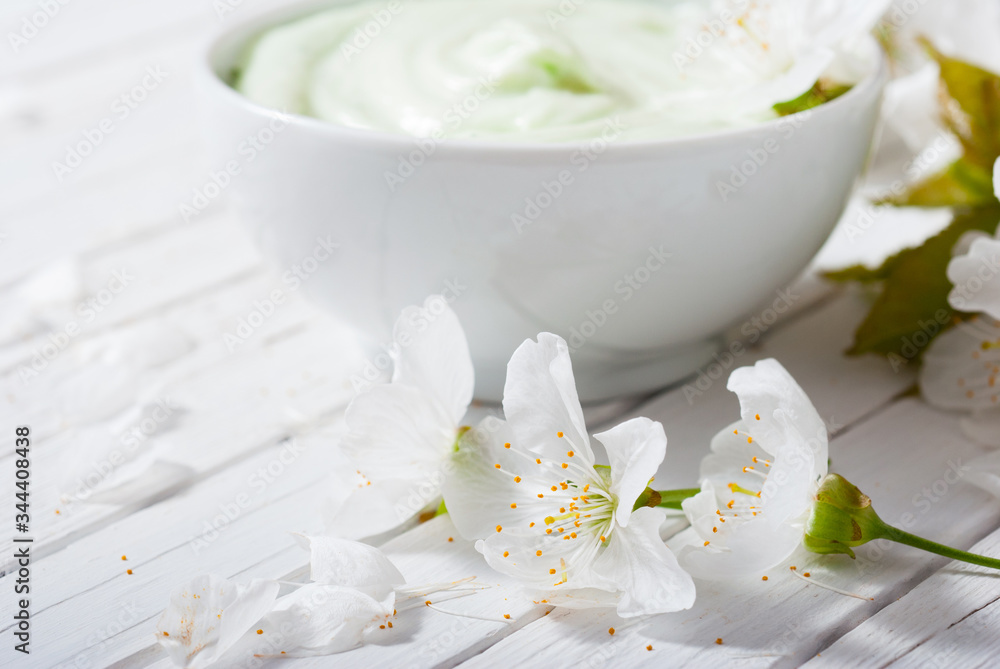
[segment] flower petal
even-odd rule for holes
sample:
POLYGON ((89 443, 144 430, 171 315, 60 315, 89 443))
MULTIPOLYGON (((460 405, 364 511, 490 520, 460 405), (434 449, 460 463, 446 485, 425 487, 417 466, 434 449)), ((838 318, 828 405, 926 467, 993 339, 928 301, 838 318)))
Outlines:
POLYGON ((920 388, 925 399, 934 406, 947 409, 969 410, 985 409, 1000 406, 1000 389, 996 385, 1000 367, 1000 322, 990 318, 977 317, 959 324, 936 337, 924 354, 920 377, 920 388))
POLYGON ((736 369, 730 376, 727 387, 738 395, 741 407, 741 415, 750 435, 770 454, 776 455, 785 443, 794 443, 803 445, 811 451, 816 468, 814 474, 819 478, 826 475, 828 455, 828 437, 824 422, 803 390, 779 362, 773 359, 763 359, 753 366, 736 369))
MULTIPOLYGON (((695 578, 705 580, 722 580, 757 575, 779 564, 792 555, 801 543, 802 528, 787 524, 771 527, 761 517, 733 526, 731 530, 727 530, 724 538, 720 536, 723 532, 706 535, 702 533, 705 524, 698 513, 698 505, 690 506, 694 498, 690 498, 683 503, 685 511, 699 520, 692 524, 699 535, 699 543, 684 546, 678 553, 678 560, 681 567, 695 578), (709 547, 701 545, 702 541, 710 541, 709 547)), ((704 497, 700 502, 704 505, 704 497)))
POLYGON ((949 296, 949 302, 956 310, 972 313, 982 312, 994 318, 1000 319, 1000 255, 1000 240, 989 238, 980 238, 972 241, 967 254, 954 257, 948 265, 947 276, 954 286, 949 296))
POLYGON ((644 507, 634 512, 627 526, 618 528, 612 535, 605 550, 595 561, 592 568, 596 575, 615 584, 620 594, 617 611, 622 618, 683 610, 691 607, 695 599, 695 587, 690 575, 679 566, 676 558, 660 538, 659 529, 665 518, 663 510, 644 507))
POLYGON ((445 408, 452 422, 457 425, 465 414, 473 396, 474 372, 465 333, 456 315, 441 295, 429 296, 422 307, 413 306, 405 308, 394 326, 394 344, 398 346, 392 383, 408 385, 422 390, 434 398, 445 408))
POLYGON ((332 654, 352 649, 363 643, 365 632, 388 619, 393 613, 395 594, 391 589, 379 600, 353 588, 316 583, 310 583, 279 599, 272 612, 261 621, 260 626, 266 636, 271 629, 282 634, 275 654, 284 650, 284 657, 302 657, 332 654))
POLYGON ((453 454, 447 476, 442 486, 445 503, 452 521, 462 536, 470 540, 486 538, 495 533, 495 526, 511 527, 524 518, 524 509, 537 501, 534 488, 529 488, 527 483, 515 481, 515 473, 525 468, 525 462, 513 450, 503 447, 514 440, 514 434, 507 423, 495 418, 487 418, 476 427, 465 434, 459 442, 459 450, 453 454), (501 465, 500 471, 495 467, 501 465))
POLYGON ((209 666, 270 610, 280 589, 276 581, 254 580, 247 584, 239 584, 211 574, 198 576, 189 583, 178 588, 171 594, 170 603, 159 619, 157 625, 156 640, 164 648, 175 664, 193 669, 209 666))
POLYGON ((604 445, 608 455, 611 471, 610 491, 618 500, 615 516, 617 523, 624 528, 628 524, 636 500, 649 484, 650 479, 654 476, 665 456, 667 439, 661 424, 644 417, 639 417, 627 421, 607 431, 593 436, 604 445))
POLYGON ((359 588, 368 586, 395 585, 405 584, 405 580, 398 570, 378 548, 358 542, 330 536, 314 536, 296 535, 302 545, 310 551, 311 580, 325 584, 359 588))
POLYGON ((514 353, 508 365, 503 401, 504 413, 522 447, 554 460, 562 459, 568 450, 573 450, 584 466, 593 466, 594 459, 576 387, 567 343, 560 337, 549 333, 540 333, 536 341, 526 340, 514 353))
POLYGON ((424 391, 407 386, 393 384, 375 386, 356 396, 346 410, 346 422, 350 430, 340 444, 343 450, 359 469, 361 474, 373 481, 389 478, 418 480, 440 470, 452 450, 456 437, 457 423, 424 391))
POLYGON ((977 413, 970 417, 962 419, 960 424, 963 434, 979 444, 996 448, 1000 448, 1000 409, 977 413))
POLYGON ((322 511, 326 533, 349 539, 361 539, 375 536, 401 526, 423 510, 431 506, 436 506, 440 497, 440 485, 444 475, 440 472, 427 475, 424 479, 382 479, 368 484, 362 483, 343 499, 331 497, 325 501, 322 511))

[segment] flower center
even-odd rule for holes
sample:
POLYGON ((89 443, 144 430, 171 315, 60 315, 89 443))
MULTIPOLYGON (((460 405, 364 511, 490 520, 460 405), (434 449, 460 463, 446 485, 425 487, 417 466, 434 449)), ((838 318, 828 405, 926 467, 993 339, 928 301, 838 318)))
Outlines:
POLYGON ((536 546, 535 557, 550 562, 548 574, 557 578, 553 585, 565 584, 575 570, 590 563, 609 540, 614 529, 614 517, 617 501, 608 490, 610 482, 602 471, 573 458, 582 450, 560 431, 556 438, 566 441, 566 457, 554 460, 524 451, 510 444, 503 446, 525 464, 510 472, 496 464, 497 469, 509 476, 530 495, 529 501, 511 502, 511 508, 525 509, 523 525, 515 528, 498 528, 498 532, 503 531, 523 532, 534 538, 536 546))

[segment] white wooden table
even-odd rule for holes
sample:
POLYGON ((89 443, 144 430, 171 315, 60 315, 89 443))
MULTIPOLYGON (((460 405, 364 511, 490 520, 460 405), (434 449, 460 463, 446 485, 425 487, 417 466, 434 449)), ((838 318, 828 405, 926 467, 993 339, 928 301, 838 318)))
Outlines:
MULTIPOLYGON (((177 211, 212 168, 199 135, 191 66, 205 35, 255 3, 236 0, 77 0, 65 5, 17 49, 0 45, 0 325, 17 330, 0 345, 1 480, 14 482, 13 425, 31 424, 35 438, 32 455, 31 655, 12 651, 13 573, 1 578, 0 665, 33 667, 170 666, 152 633, 172 587, 198 573, 213 572, 230 578, 297 578, 307 562, 288 532, 320 530, 318 508, 335 436, 363 359, 346 328, 294 295, 235 353, 222 340, 278 282, 221 201, 187 223, 177 211), (183 464, 159 467, 157 479, 130 490, 123 505, 71 498, 77 482, 113 459, 121 431, 149 417, 128 412, 138 399, 174 408, 145 435, 137 452, 183 464), (11 321, 25 277, 66 257, 79 263, 85 301, 100 296, 116 270, 134 278, 89 320, 76 308, 81 300, 44 305, 28 320, 11 321), (92 152, 60 180, 52 166, 106 117, 117 119, 92 152), (80 333, 33 377, 21 371, 71 321, 79 321, 80 333), (125 119, 112 115, 113 103, 142 83, 149 67, 166 74, 125 119), (162 337, 181 346, 164 360, 143 360, 133 352, 162 337)), ((452 607, 488 615, 511 614, 511 625, 438 615, 405 618, 378 642, 335 657, 288 661, 280 666, 422 667, 595 666, 997 666, 1000 649, 1000 577, 895 545, 866 545, 855 561, 798 554, 790 561, 824 581, 874 598, 867 602, 825 591, 790 575, 786 565, 761 578, 725 585, 701 584, 694 609, 625 624, 611 613, 555 610, 518 598, 441 516, 382 544, 412 584, 475 575, 493 587, 452 607)), ((796 306, 737 365, 774 355, 800 380, 832 431, 831 465, 873 496, 878 512, 891 523, 912 514, 912 531, 960 547, 1000 555, 1000 503, 948 473, 984 450, 960 436, 957 416, 933 410, 912 394, 913 369, 894 370, 881 358, 848 359, 841 354, 866 307, 861 297, 806 276, 795 288, 796 306)), ((668 459, 656 478, 665 488, 690 486, 710 436, 736 416, 737 401, 719 381, 689 403, 681 389, 589 410, 590 429, 636 414, 663 421, 669 438, 668 459)), ((942 215, 891 211, 854 244, 837 232, 818 262, 826 266, 878 258, 941 225, 942 215)), ((0 34, 22 33, 25 19, 40 11, 36 0, 6 0, 0 8, 0 34)), ((13 531, 13 486, 7 484, 0 522, 9 541, 13 531)), ((8 542, 1 561, 9 571, 15 551, 8 542)), ((686 530, 678 520, 664 528, 664 537, 686 530)))

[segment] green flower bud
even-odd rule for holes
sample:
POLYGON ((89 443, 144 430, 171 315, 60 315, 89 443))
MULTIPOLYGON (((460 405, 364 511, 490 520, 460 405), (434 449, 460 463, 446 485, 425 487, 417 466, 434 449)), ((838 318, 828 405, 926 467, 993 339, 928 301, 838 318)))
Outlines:
POLYGON ((830 474, 821 483, 816 498, 816 502, 806 523, 803 544, 809 551, 822 554, 846 554, 855 559, 852 548, 884 536, 885 525, 872 508, 870 498, 839 474, 830 474))

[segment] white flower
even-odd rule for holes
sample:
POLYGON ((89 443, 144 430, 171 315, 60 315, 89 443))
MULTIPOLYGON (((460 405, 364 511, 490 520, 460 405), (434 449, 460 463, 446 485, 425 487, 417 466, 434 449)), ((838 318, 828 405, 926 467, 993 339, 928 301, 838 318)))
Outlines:
POLYGON ((611 467, 596 467, 577 392, 566 342, 555 335, 544 333, 520 346, 509 363, 503 405, 508 423, 489 419, 461 440, 456 469, 445 482, 444 495, 453 522, 465 537, 480 539, 476 546, 491 567, 512 577, 553 604, 578 607, 615 606, 622 617, 688 609, 694 602, 694 585, 657 533, 665 514, 661 509, 645 507, 632 511, 665 455, 666 439, 661 425, 645 418, 633 419, 595 437, 606 447, 611 467))
MULTIPOLYGON (((955 254, 948 267, 948 277, 954 285, 948 301, 955 310, 980 314, 959 324, 935 338, 923 356, 920 384, 925 399, 935 406, 947 409, 971 411, 978 414, 962 422, 967 435, 983 443, 1000 447, 1000 437, 994 429, 1000 416, 994 410, 1000 410, 1000 388, 996 385, 1000 372, 1000 265, 1000 240, 980 233, 965 236, 956 247, 955 254)), ((1000 159, 994 165, 994 191, 1000 198, 1000 159)))
POLYGON ((377 548, 357 542, 333 537, 300 537, 300 544, 311 551, 311 579, 315 582, 306 584, 278 600, 274 609, 259 623, 264 635, 274 634, 276 638, 267 641, 272 654, 294 657, 324 655, 346 651, 361 645, 366 635, 380 626, 384 629, 394 612, 396 587, 406 582, 399 571, 377 548))
POLYGON ((341 444, 343 451, 353 461, 357 475, 354 490, 343 500, 330 503, 326 512, 327 528, 333 534, 354 538, 373 536, 400 525, 440 498, 441 485, 460 430, 460 423, 472 398, 474 379, 472 364, 464 332, 456 316, 442 296, 432 296, 420 307, 407 307, 395 324, 393 357, 395 364, 392 383, 374 386, 355 397, 346 411, 346 421, 349 431, 341 444))
POLYGON ((973 411, 1000 407, 1000 388, 996 385, 1000 370, 1000 321, 985 317, 974 317, 955 326, 935 339, 924 355, 920 381, 922 393, 927 401, 939 408, 973 411))
POLYGON ((222 654, 235 645, 253 625, 272 608, 280 586, 276 581, 254 580, 247 584, 238 584, 214 575, 201 575, 172 592, 169 606, 162 614, 157 624, 156 640, 166 651, 175 664, 192 669, 207 667, 216 662, 222 654))
POLYGON ((696 545, 684 547, 679 556, 681 565, 697 578, 716 579, 759 573, 782 562, 802 543, 805 522, 814 503, 819 483, 827 474, 828 440, 825 425, 804 392, 786 370, 776 360, 768 359, 733 371, 727 387, 739 396, 742 418, 716 435, 711 444, 711 452, 701 464, 702 491, 681 504, 699 539, 696 545))
POLYGON ((212 666, 237 666, 254 656, 304 657, 342 652, 360 646, 370 632, 392 626, 389 620, 395 613, 397 588, 405 582, 399 571, 378 549, 357 542, 330 537, 300 537, 300 544, 311 551, 311 577, 314 582, 300 585, 291 593, 277 599, 279 582, 258 580, 245 584, 238 584, 216 576, 200 576, 174 592, 169 606, 158 622, 156 637, 176 664, 194 669, 212 666))

